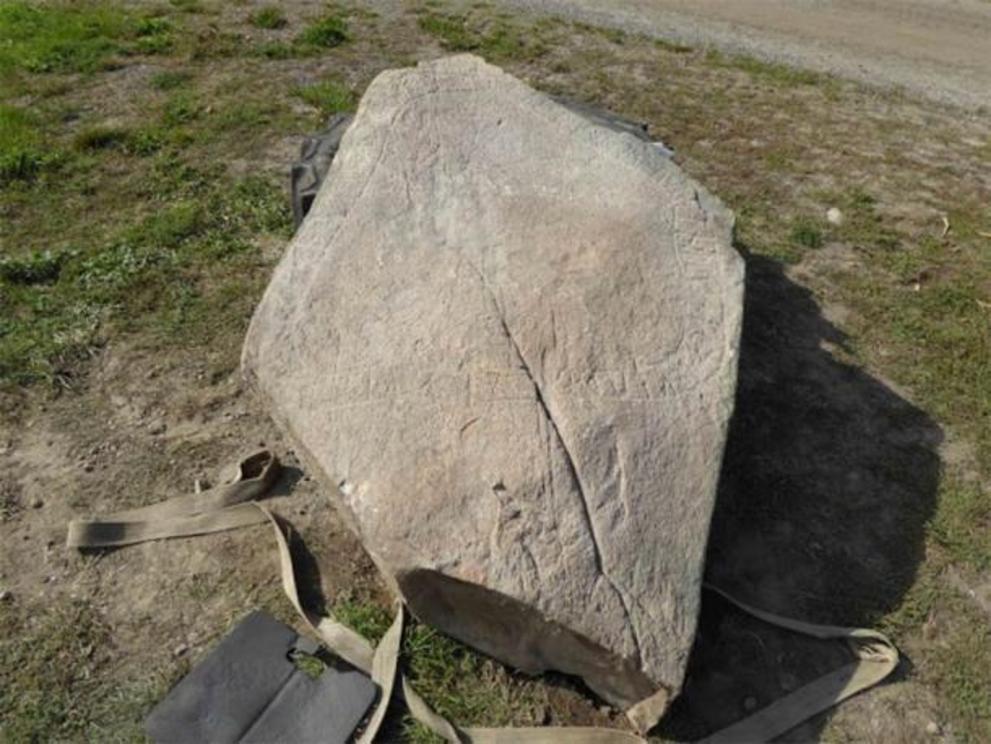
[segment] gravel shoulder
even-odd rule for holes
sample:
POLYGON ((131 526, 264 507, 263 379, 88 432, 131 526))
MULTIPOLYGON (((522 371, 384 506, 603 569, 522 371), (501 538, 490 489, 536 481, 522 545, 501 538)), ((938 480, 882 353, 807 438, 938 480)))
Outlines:
POLYGON ((608 0, 504 0, 503 4, 635 32, 693 46, 709 46, 845 77, 887 88, 899 88, 927 98, 972 109, 991 105, 991 4, 980 0, 789 0, 608 0))

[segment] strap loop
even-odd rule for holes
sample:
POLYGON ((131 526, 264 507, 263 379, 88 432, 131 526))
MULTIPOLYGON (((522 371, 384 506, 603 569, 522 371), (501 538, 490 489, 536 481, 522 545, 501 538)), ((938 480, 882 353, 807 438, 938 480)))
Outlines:
MULTIPOLYGON (((284 592, 303 620, 333 653, 372 677, 381 690, 379 700, 357 744, 371 744, 379 732, 398 678, 407 707, 415 719, 451 744, 647 744, 640 735, 613 729, 583 727, 497 728, 477 727, 461 730, 431 708, 398 670, 406 608, 399 601, 394 621, 375 649, 366 639, 343 624, 308 611, 300 601, 287 537, 278 518, 256 500, 267 494, 278 478, 281 466, 272 452, 260 451, 240 462, 233 483, 144 507, 118 512, 102 519, 74 520, 69 524, 67 546, 77 548, 115 547, 152 540, 203 534, 269 522, 275 533, 284 592)), ((739 609, 771 625, 819 639, 846 639, 855 658, 851 663, 822 676, 741 721, 704 739, 702 744, 729 744, 770 741, 811 717, 884 680, 898 665, 899 655, 893 643, 881 633, 866 629, 813 624, 776 615, 745 604, 716 586, 705 584, 705 588, 718 594, 739 609)), ((642 735, 657 724, 667 706, 669 693, 663 689, 629 709, 627 716, 642 735)))

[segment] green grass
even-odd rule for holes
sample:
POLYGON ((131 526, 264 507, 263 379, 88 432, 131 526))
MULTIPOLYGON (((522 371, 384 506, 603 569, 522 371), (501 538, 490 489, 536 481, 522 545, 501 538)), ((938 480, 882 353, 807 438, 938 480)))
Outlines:
POLYGON ((252 261, 251 250, 260 235, 286 235, 290 224, 287 204, 281 189, 269 180, 251 176, 235 182, 189 168, 178 168, 158 183, 168 197, 158 210, 139 223, 122 229, 112 240, 12 261, 8 258, 0 272, 0 285, 5 311, 0 321, 0 384, 23 384, 38 380, 67 384, 76 372, 75 365, 99 345, 110 327, 168 337, 182 334, 186 344, 196 335, 222 331, 225 317, 246 312, 249 295, 236 302, 218 301, 228 292, 244 286, 238 275, 252 261))
POLYGON ((879 216, 873 197, 859 189, 846 194, 843 204, 847 219, 843 226, 836 228, 838 236, 866 253, 880 274, 867 272, 845 279, 848 301, 863 315, 858 330, 865 345, 882 344, 891 350, 889 365, 900 381, 910 386, 925 404, 941 421, 950 422, 978 445, 978 460, 991 474, 991 338, 988 312, 981 304, 983 293, 991 283, 991 263, 983 257, 979 236, 967 234, 968 228, 960 219, 960 240, 975 247, 976 252, 951 251, 949 241, 933 236, 901 236, 895 227, 879 216))
POLYGON ((18 69, 31 72, 92 72, 102 68, 111 56, 124 50, 123 40, 134 37, 136 30, 133 16, 108 2, 59 2, 48 6, 17 0, 0 2, 0 73, 18 69))
POLYGON ((274 42, 264 42, 256 46, 253 52, 257 56, 274 60, 280 60, 289 59, 299 55, 300 51, 296 46, 283 42, 278 41, 274 42))
POLYGON ((147 17, 138 21, 136 25, 136 39, 132 48, 137 52, 147 54, 162 54, 170 51, 173 45, 175 26, 169 19, 158 17, 147 17))
POLYGON ((492 19, 486 14, 480 14, 477 9, 464 15, 426 12, 419 15, 418 22, 420 29, 436 39, 445 50, 453 52, 473 52, 493 62, 533 60, 545 54, 549 48, 540 35, 533 29, 516 24, 501 18, 492 19))
POLYGON ((43 5, 19 0, 1 0, 0 5, 0 78, 9 85, 11 76, 16 73, 92 73, 112 65, 119 56, 131 54, 163 54, 171 49, 176 28, 173 22, 165 18, 150 16, 140 17, 114 3, 98 0, 58 1, 43 5))
POLYGON ((54 254, 49 251, 31 253, 21 258, 7 257, 0 258, 0 279, 10 284, 18 285, 51 284, 58 280, 61 268, 69 254, 64 252, 54 254))
POLYGON ((819 221, 807 218, 801 218, 795 221, 789 235, 790 241, 796 245, 804 248, 815 249, 819 248, 823 245, 824 239, 822 227, 819 221))
POLYGON ((257 28, 266 29, 278 29, 283 28, 288 25, 288 20, 280 7, 273 5, 261 7, 251 14, 249 18, 250 23, 257 28))
POLYGON ((74 145, 77 149, 86 150, 101 150, 125 146, 130 141, 132 134, 127 128, 112 126, 94 126, 80 131, 74 138, 74 145))
POLYGON ((162 125, 172 128, 192 122, 200 117, 203 108, 193 92, 182 91, 173 94, 166 103, 162 115, 162 125))
POLYGON ((324 114, 350 111, 354 110, 356 99, 354 92, 342 84, 332 80, 325 80, 309 85, 296 87, 293 92, 299 98, 318 109, 324 114))
MULTIPOLYGON (((547 703, 545 693, 530 681, 508 674, 504 667, 432 628, 413 621, 404 636, 403 652, 408 678, 417 691, 436 712, 461 726, 505 725, 511 722, 516 725, 533 725, 540 722, 547 703)), ((407 718, 403 730, 408 741, 418 743, 437 742, 437 737, 411 718, 407 718)))
POLYGON ((930 526, 934 540, 956 561, 979 571, 991 571, 991 500, 977 483, 961 481, 948 476, 941 485, 937 513, 930 526))
MULTIPOLYGON (((546 704, 546 698, 535 683, 510 676, 502 666, 453 639, 427 626, 421 624, 414 619, 409 622, 403 639, 402 654, 406 674, 417 690, 435 711, 462 725, 498 725, 513 721, 519 724, 532 723, 539 719, 546 704)), ((378 643, 392 622, 389 613, 372 603, 342 597, 335 603, 333 613, 336 619, 352 628, 373 643, 378 643)), ((439 741, 435 736, 408 716, 402 724, 406 741, 422 743, 439 741)))
POLYGON ((0 739, 11 742, 85 740, 139 740, 143 738, 141 722, 150 705, 162 695, 173 681, 172 677, 142 671, 111 680, 102 673, 113 664, 113 637, 111 629, 92 605, 81 601, 36 608, 30 612, 6 605, 0 615, 0 739))
POLYGON ((347 21, 338 15, 328 15, 315 21, 307 26, 298 37, 298 41, 304 44, 319 48, 333 48, 350 40, 347 21))
POLYGON ((170 91, 185 86, 191 81, 192 77, 189 72, 180 70, 167 70, 154 74, 150 81, 153 88, 162 91, 170 91))
POLYGON ((822 85, 832 81, 829 77, 822 74, 793 67, 788 65, 761 60, 750 56, 742 55, 727 55, 714 49, 706 52, 706 60, 708 64, 717 67, 739 70, 746 73, 756 80, 783 88, 802 86, 822 85))
POLYGON ((0 186, 8 182, 18 180, 23 181, 30 180, 45 168, 56 165, 62 161, 62 156, 59 151, 45 148, 41 127, 35 115, 22 108, 0 103, 0 186))

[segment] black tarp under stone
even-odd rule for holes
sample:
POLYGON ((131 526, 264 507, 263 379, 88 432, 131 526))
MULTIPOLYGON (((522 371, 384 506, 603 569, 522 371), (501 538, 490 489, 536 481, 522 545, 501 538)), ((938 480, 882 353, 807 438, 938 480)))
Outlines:
POLYGON ((376 686, 365 674, 349 668, 326 667, 316 680, 301 671, 291 659, 292 652, 312 653, 317 646, 263 611, 255 611, 247 617, 206 656, 152 711, 145 723, 147 733, 156 742, 210 743, 237 742, 280 742, 334 744, 347 742, 368 711, 376 695, 376 686))

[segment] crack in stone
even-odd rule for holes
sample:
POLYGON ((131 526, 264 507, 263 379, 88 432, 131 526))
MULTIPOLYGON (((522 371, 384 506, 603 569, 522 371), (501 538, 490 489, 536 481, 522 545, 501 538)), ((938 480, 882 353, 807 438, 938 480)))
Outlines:
POLYGON ((630 627, 630 634, 633 640, 637 666, 642 665, 642 654, 636 628, 627 599, 606 571, 599 539, 591 513, 591 509, 576 461, 567 445, 547 404, 540 384, 534 375, 506 321, 503 310, 482 272, 477 267, 472 266, 478 275, 482 286, 496 310, 499 322, 505 335, 510 342, 523 369, 534 388, 537 401, 565 455, 568 467, 578 490, 584 518, 588 528, 592 543, 596 570, 612 588, 619 600, 630 627))

